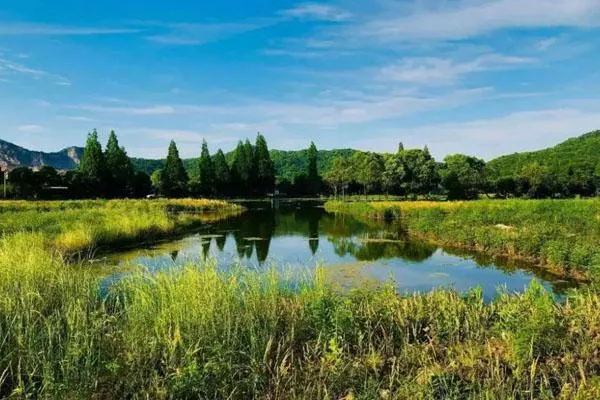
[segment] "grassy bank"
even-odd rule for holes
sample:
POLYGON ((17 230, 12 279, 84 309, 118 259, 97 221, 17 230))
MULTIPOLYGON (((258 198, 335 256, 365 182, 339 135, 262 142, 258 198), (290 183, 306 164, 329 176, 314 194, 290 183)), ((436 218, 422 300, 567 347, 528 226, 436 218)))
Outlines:
POLYGON ((0 398, 104 398, 325 399, 353 398, 358 399, 454 399, 477 398, 497 399, 562 398, 596 399, 600 394, 600 313, 600 296, 591 290, 572 294, 564 304, 556 304, 547 292, 535 285, 521 296, 506 295, 487 305, 477 291, 463 297, 447 290, 418 296, 399 297, 392 288, 353 292, 343 295, 332 291, 318 274, 294 285, 275 272, 252 272, 241 268, 225 274, 207 266, 154 275, 139 272, 112 288, 108 298, 101 297, 97 281, 84 271, 74 275, 58 260, 49 259, 45 253, 30 250, 40 247, 34 238, 19 234, 0 240, 0 398))
MULTIPOLYGON (((399 296, 391 286, 341 293, 332 289, 321 269, 299 281, 274 270, 259 271, 233 267, 225 273, 210 265, 189 265, 185 268, 156 274, 136 270, 105 292, 93 270, 65 263, 57 239, 79 221, 104 234, 84 243, 88 246, 124 237, 128 231, 109 219, 118 210, 137 222, 137 232, 158 225, 162 219, 183 218, 179 224, 196 223, 230 207, 226 205, 164 202, 98 202, 1 204, 4 233, 0 239, 0 398, 83 399, 341 399, 596 399, 600 397, 600 293, 593 287, 578 290, 559 303, 537 283, 522 295, 503 294, 493 302, 486 304, 478 290, 462 296, 452 291, 438 291, 423 295, 399 296), (74 213, 66 222, 46 223, 74 213), (196 213, 171 215, 173 211, 191 211, 196 213), (12 213, 32 214, 20 220, 12 213)), ((70 245, 69 252, 82 247, 70 245)))
POLYGON ((0 233, 5 235, 20 232, 35 232, 44 236, 44 248, 54 250, 61 256, 88 255, 104 246, 117 247, 139 242, 156 240, 170 236, 210 221, 241 212, 242 207, 221 201, 182 199, 180 200, 151 200, 77 201, 53 202, 30 202, 20 201, 0 202, 0 233))
POLYGON ((526 259, 567 274, 593 271, 600 267, 600 199, 587 200, 488 200, 465 202, 327 202, 326 209, 332 212, 345 213, 365 218, 396 220, 413 236, 422 237, 441 245, 459 246, 493 255, 500 255, 526 259))

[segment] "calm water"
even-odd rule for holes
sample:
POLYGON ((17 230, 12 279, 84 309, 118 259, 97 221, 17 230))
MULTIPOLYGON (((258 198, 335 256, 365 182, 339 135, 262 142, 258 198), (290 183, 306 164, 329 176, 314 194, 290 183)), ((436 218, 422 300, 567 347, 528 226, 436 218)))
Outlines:
MULTIPOLYGON (((504 262, 443 249, 421 242, 408 241, 399 223, 365 222, 346 216, 337 216, 327 213, 318 202, 282 202, 275 206, 268 202, 245 203, 249 210, 245 214, 210 225, 185 237, 151 247, 113 254, 102 260, 115 266, 142 265, 154 271, 181 266, 187 263, 215 259, 223 267, 238 263, 253 268, 274 267, 301 271, 323 265, 332 281, 345 288, 380 284, 391 279, 400 291, 426 291, 440 287, 453 287, 460 291, 481 287, 487 300, 494 297, 499 286, 515 292, 522 291, 535 277, 558 295, 575 286, 574 282, 564 281, 543 272, 518 263, 504 262)), ((118 274, 112 276, 108 281, 120 278, 118 274)))

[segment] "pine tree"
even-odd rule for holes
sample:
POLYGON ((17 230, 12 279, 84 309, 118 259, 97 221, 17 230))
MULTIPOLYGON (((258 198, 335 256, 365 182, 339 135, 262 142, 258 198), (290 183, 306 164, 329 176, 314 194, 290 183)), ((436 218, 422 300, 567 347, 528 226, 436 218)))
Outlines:
POLYGON ((273 161, 271 159, 266 140, 260 133, 257 136, 254 154, 254 164, 256 167, 256 187, 260 194, 264 194, 272 192, 274 190, 275 182, 275 169, 273 161))
POLYGON ((213 195, 215 191, 215 173, 213 163, 208 148, 207 142, 203 140, 200 160, 199 163, 199 170, 200 186, 202 195, 207 196, 213 195))
POLYGON ((309 194, 317 194, 321 185, 321 179, 318 172, 318 151, 313 141, 308 150, 308 169, 307 173, 308 183, 308 190, 309 194))
POLYGON ((164 196, 173 197, 180 197, 185 195, 187 191, 188 175, 184 167, 175 142, 171 141, 169 148, 165 166, 161 174, 162 180, 162 188, 164 196))
POLYGON ((246 177, 244 176, 246 173, 244 168, 245 160, 244 153, 245 151, 243 142, 239 141, 237 146, 234 152, 233 161, 230 172, 231 194, 238 195, 243 195, 245 191, 245 187, 244 186, 246 177))
POLYGON ((132 193, 134 184, 135 174, 135 169, 124 148, 120 147, 117 137, 114 131, 111 130, 105 152, 105 156, 108 175, 108 194, 112 197, 124 197, 132 193))
POLYGON ((105 157, 101 145, 98 140, 98 135, 96 130, 93 130, 88 136, 82 159, 78 169, 78 173, 86 187, 87 195, 96 196, 104 196, 106 192, 107 169, 105 157))
POLYGON ((255 194, 256 190, 257 170, 258 170, 254 154, 255 150, 253 146, 247 138, 244 144, 244 153, 243 151, 244 161, 245 181, 246 193, 251 194, 249 195, 255 194))
POLYGON ((229 165, 228 165, 223 151, 219 149, 216 154, 214 158, 213 163, 215 183, 215 187, 218 195, 223 196, 229 195, 231 193, 230 186, 231 181, 230 170, 229 165))

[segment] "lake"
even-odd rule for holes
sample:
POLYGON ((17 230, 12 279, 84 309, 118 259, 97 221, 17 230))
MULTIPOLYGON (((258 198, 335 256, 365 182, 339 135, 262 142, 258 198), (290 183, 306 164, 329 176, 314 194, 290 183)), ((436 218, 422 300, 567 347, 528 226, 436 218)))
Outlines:
MULTIPOLYGON (((331 214, 325 211, 320 201, 281 201, 273 202, 259 201, 243 203, 248 209, 247 213, 204 226, 201 230, 170 241, 109 255, 97 261, 125 270, 130 265, 140 265, 154 271, 180 267, 186 264, 214 260, 223 268, 240 264, 249 268, 277 268, 289 271, 305 272, 318 266, 323 266, 330 281, 343 289, 377 285, 392 281, 399 292, 428 291, 437 288, 453 288, 462 292, 480 286, 486 299, 491 300, 501 287, 511 292, 522 292, 534 278, 558 296, 575 286, 576 282, 559 278, 541 269, 519 262, 487 257, 454 249, 441 248, 422 241, 410 240, 399 222, 366 221, 347 216, 331 214)), ((117 273, 106 279, 106 284, 118 279, 126 273, 117 273)))

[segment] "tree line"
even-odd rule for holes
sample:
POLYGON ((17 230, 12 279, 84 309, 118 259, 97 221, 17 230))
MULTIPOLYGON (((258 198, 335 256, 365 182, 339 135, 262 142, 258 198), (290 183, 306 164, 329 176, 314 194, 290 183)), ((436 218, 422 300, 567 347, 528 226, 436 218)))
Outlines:
POLYGON ((249 140, 239 141, 234 151, 227 156, 220 148, 214 155, 210 154, 207 142, 203 142, 193 169, 186 169, 175 142, 171 140, 166 160, 151 176, 136 170, 125 149, 120 146, 115 132, 111 131, 104 151, 95 130, 88 135, 83 155, 77 170, 60 173, 51 167, 45 166, 36 171, 26 168, 18 168, 10 172, 9 178, 12 196, 18 198, 127 198, 143 197, 151 193, 167 197, 259 197, 279 191, 281 195, 298 196, 369 194, 386 194, 411 198, 435 196, 451 199, 474 199, 484 195, 503 198, 512 197, 542 198, 547 197, 593 196, 600 190, 600 168, 569 168, 566 173, 559 174, 536 162, 524 165, 518 173, 504 177, 482 159, 461 154, 448 155, 442 162, 437 162, 426 147, 422 149, 405 149, 401 142, 395 153, 355 152, 334 158, 330 168, 322 174, 319 170, 319 152, 313 142, 305 153, 305 171, 300 171, 291 179, 279 179, 265 137, 259 133, 253 144, 249 140))
POLYGON ((518 197, 535 198, 586 196, 592 196, 600 192, 600 165, 596 168, 569 168, 566 174, 559 174, 536 162, 524 165, 519 172, 511 176, 502 176, 481 159, 461 154, 448 155, 442 162, 438 162, 431 156, 427 147, 423 149, 406 149, 401 142, 395 154, 384 154, 368 152, 358 152, 349 157, 339 157, 334 160, 332 167, 324 176, 324 181, 329 185, 332 195, 341 196, 349 194, 389 194, 411 198, 435 195, 444 197, 451 200, 467 199, 475 199, 483 195, 498 198, 518 197))

